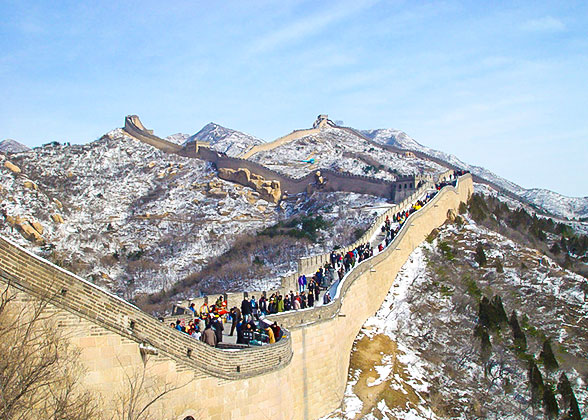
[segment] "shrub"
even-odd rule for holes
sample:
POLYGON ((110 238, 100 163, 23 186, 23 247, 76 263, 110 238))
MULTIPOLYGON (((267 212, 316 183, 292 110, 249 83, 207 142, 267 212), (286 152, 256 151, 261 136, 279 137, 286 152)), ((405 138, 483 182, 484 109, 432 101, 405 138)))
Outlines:
POLYGON ((447 242, 441 241, 440 241, 438 245, 438 247, 442 254, 446 259, 450 261, 454 259, 455 258, 450 246, 447 242))
POLYGON ((481 243, 478 243, 476 248, 475 259, 475 260, 481 268, 482 267, 486 265, 487 261, 487 260, 483 246, 481 243))

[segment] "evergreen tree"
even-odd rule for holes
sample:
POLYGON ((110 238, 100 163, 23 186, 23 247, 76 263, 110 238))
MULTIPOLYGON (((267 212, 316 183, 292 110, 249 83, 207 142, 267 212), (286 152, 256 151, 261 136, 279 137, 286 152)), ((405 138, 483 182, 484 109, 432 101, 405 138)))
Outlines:
POLYGON ((517 316, 515 311, 513 311, 510 318, 509 323, 511 327, 513 334, 514 344, 517 350, 521 351, 525 351, 527 348, 526 336, 520 327, 517 316))
POLYGON ((489 330, 499 330, 502 323, 506 323, 508 320, 502 304, 500 296, 495 296, 490 300, 484 296, 479 303, 479 324, 489 330))
POLYGON ((566 240, 564 236, 562 236, 560 242, 560 247, 563 251, 567 252, 567 248, 568 249, 566 240))
POLYGON ((481 267, 485 266, 487 262, 487 260, 483 246, 481 243, 478 243, 476 248, 475 259, 475 260, 479 265, 481 267))
POLYGON ((489 300, 486 296, 483 296, 479 303, 478 324, 484 327, 489 329, 491 326, 491 317, 492 317, 491 313, 493 310, 489 300))
MULTIPOLYGON (((480 333, 481 343, 481 359, 483 364, 486 365, 489 360, 491 354, 492 348, 492 347, 488 333, 486 329, 482 329, 480 333)), ((486 370, 485 368, 485 372, 486 374, 486 370)))
POLYGON ((542 360, 547 371, 551 372, 557 369, 559 365, 553 353, 550 343, 549 338, 543 342, 543 348, 540 354, 540 359, 542 360))
POLYGON ((580 412, 578 403, 575 397, 575 395, 573 395, 573 397, 570 402, 570 408, 565 418, 567 420, 582 420, 581 414, 580 412))
POLYGON ((506 324, 508 322, 508 318, 503 306, 502 300, 499 295, 495 295, 492 299, 491 303, 493 307, 493 313, 494 319, 498 327, 502 324, 506 324))
POLYGON ((557 388, 558 391, 562 397, 562 411, 568 413, 563 417, 567 420, 580 420, 581 416, 576 398, 572 389, 569 381, 565 373, 562 373, 557 388))
POLYGON ((543 397, 543 405, 546 416, 550 419, 557 418, 559 411, 558 405, 556 399, 550 386, 546 385, 544 388, 543 397))
POLYGON ((529 363, 528 375, 530 388, 531 391, 532 403, 535 407, 543 397, 544 389, 544 385, 543 381, 542 376, 533 359, 529 363))

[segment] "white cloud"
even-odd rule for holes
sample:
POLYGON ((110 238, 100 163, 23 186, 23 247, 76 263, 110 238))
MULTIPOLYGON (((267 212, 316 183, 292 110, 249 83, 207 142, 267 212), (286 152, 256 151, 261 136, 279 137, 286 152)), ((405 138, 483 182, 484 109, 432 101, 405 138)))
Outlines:
POLYGON ((565 30, 566 28, 565 24, 560 20, 549 16, 544 17, 527 21, 522 24, 522 29, 526 31, 533 32, 560 32, 565 30))
POLYGON ((281 28, 270 33, 266 34, 254 41, 250 48, 250 52, 256 54, 267 52, 285 44, 292 43, 322 31, 326 27, 336 22, 344 19, 372 5, 374 1, 369 0, 353 2, 347 5, 329 8, 325 10, 316 10, 314 15, 310 17, 304 17, 293 22, 287 23, 281 28))

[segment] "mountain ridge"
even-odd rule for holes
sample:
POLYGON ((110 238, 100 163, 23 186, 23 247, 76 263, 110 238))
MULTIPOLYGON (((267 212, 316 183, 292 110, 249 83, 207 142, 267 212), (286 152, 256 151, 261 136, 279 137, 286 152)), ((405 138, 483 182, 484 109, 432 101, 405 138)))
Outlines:
POLYGON ((11 139, 6 139, 1 141, 0 142, 0 152, 7 153, 17 153, 24 152, 29 150, 31 149, 27 146, 15 140, 11 139))
POLYGON ((571 219, 582 219, 588 217, 588 197, 570 197, 548 189, 540 188, 532 188, 526 189, 513 182, 502 177, 483 167, 469 164, 464 162, 455 156, 423 145, 416 141, 401 130, 389 129, 376 129, 372 130, 362 130, 361 133, 377 142, 407 150, 419 151, 442 160, 450 164, 463 168, 480 177, 494 183, 517 196, 524 201, 537 206, 556 216, 571 219))

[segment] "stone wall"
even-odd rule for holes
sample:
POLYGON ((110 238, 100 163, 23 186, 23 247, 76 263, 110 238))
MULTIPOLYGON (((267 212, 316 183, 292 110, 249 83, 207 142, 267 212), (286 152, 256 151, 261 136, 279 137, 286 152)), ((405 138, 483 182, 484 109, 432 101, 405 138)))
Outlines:
POLYGON ((161 353, 192 368, 200 370, 219 378, 234 379, 257 375, 289 364, 292 352, 290 339, 281 340, 275 345, 246 349, 247 356, 242 361, 229 352, 213 348, 172 329, 135 306, 60 268, 47 261, 32 254, 4 238, 0 238, 0 277, 3 282, 12 284, 34 296, 51 296, 54 305, 97 324, 125 338, 157 348, 161 353), (267 363, 261 366, 251 354, 260 352, 260 358, 267 358, 267 363))
POLYGON ((165 382, 186 386, 165 396, 155 408, 159 418, 181 419, 189 414, 196 418, 217 419, 315 419, 339 407, 346 386, 350 352, 357 333, 367 318, 376 312, 388 292, 398 272, 412 251, 431 231, 444 223, 449 210, 454 210, 471 195, 473 188, 471 175, 461 176, 456 187, 445 187, 422 209, 410 216, 390 246, 383 252, 361 263, 345 278, 339 291, 340 297, 328 306, 277 315, 272 317, 291 329, 286 338, 275 345, 239 351, 223 351, 205 346, 160 323, 128 303, 33 255, 6 240, 0 240, 0 282, 9 282, 25 294, 36 296, 52 296, 54 306, 64 318, 63 327, 72 332, 72 342, 81 348, 83 361, 87 367, 86 384, 101 393, 106 404, 105 413, 112 407, 114 389, 131 369, 141 369, 140 345, 153 345, 158 351, 147 371, 149 382, 165 382))
MULTIPOLYGON (((289 194, 296 194, 307 191, 308 187, 319 188, 315 184, 315 170, 300 178, 293 178, 270 169, 258 163, 243 159, 227 156, 207 148, 199 148, 199 152, 195 153, 194 149, 185 149, 178 153, 184 156, 202 159, 214 163, 218 170, 224 168, 235 170, 245 169, 268 180, 275 180, 280 182, 281 190, 289 194)), ((320 187, 324 192, 343 191, 375 195, 391 199, 393 190, 394 182, 376 178, 337 172, 327 169, 320 169, 321 174, 326 181, 326 185, 320 187)))
POLYGON ((137 115, 130 115, 125 118, 125 122, 124 131, 128 133, 131 136, 141 141, 151 145, 167 153, 178 153, 183 147, 179 145, 160 138, 152 134, 151 130, 147 130, 143 125, 137 115))
MULTIPOLYGON (((252 174, 260 176, 269 181, 274 180, 280 182, 281 190, 290 194, 297 194, 317 187, 329 192, 342 191, 375 195, 397 201, 404 199, 415 191, 416 185, 409 189, 399 194, 396 187, 397 183, 377 178, 336 172, 328 169, 321 169, 321 174, 326 181, 325 185, 320 187, 315 185, 315 175, 314 171, 300 178, 293 178, 270 169, 258 163, 246 159, 259 151, 272 149, 280 145, 311 134, 318 132, 319 128, 307 130, 298 130, 271 143, 256 146, 239 158, 231 157, 206 147, 200 147, 196 148, 192 145, 183 147, 155 136, 143 126, 137 115, 126 117, 124 130, 133 137, 168 153, 176 153, 183 156, 202 159, 214 163, 217 169, 230 169, 236 171, 240 169, 247 169, 252 174)), ((339 127, 363 138, 366 137, 356 131, 346 127, 339 127)), ((378 144, 368 139, 366 140, 373 144, 378 144)))
POLYGON ((297 139, 314 134, 316 134, 319 132, 319 128, 315 128, 309 129, 296 130, 271 142, 267 143, 260 144, 253 147, 246 152, 239 157, 243 159, 248 159, 252 156, 259 152, 272 150, 280 146, 291 142, 297 139))

